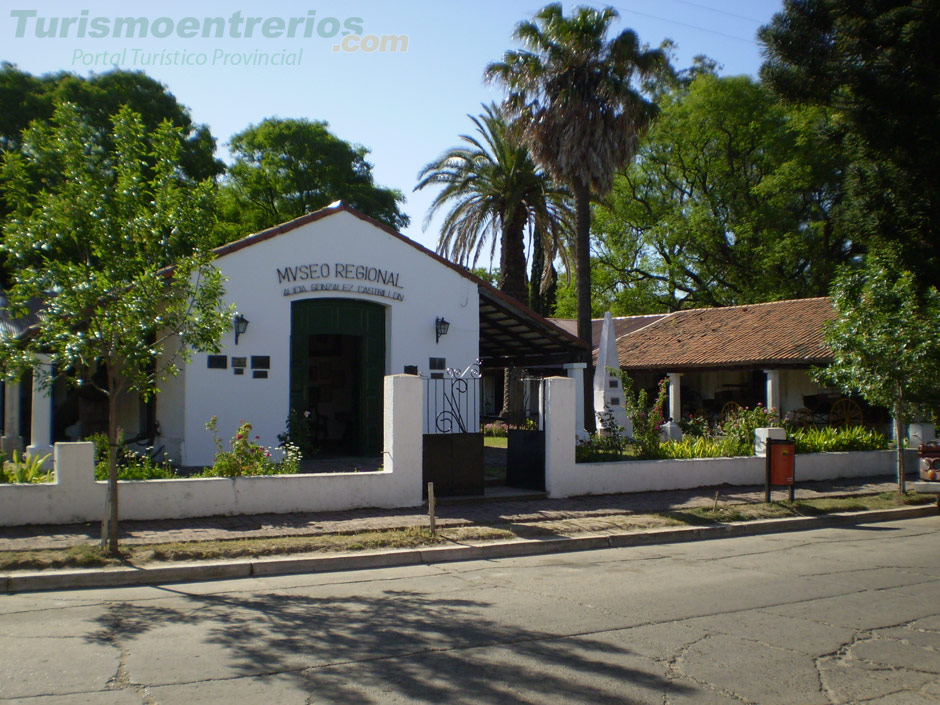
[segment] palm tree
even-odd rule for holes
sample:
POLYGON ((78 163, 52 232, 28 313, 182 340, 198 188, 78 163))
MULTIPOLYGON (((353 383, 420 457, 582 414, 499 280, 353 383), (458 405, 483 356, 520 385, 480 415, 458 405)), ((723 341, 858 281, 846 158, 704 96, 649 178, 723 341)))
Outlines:
MULTIPOLYGON (((578 337, 591 343, 590 226, 592 193, 601 197, 611 189, 615 172, 634 157, 639 136, 655 115, 655 106, 631 86, 634 78, 645 79, 671 72, 666 55, 660 50, 643 50, 634 31, 626 30, 607 42, 607 30, 618 14, 612 7, 601 10, 578 7, 572 17, 564 17, 561 4, 547 5, 532 20, 518 24, 513 35, 526 48, 507 51, 502 61, 491 64, 485 69, 485 79, 503 84, 509 92, 504 105, 508 116, 515 121, 536 162, 572 191, 575 203, 576 218, 575 243, 578 337)), ((592 408, 590 363, 585 373, 585 409, 592 408)), ((593 429, 593 414, 586 414, 586 423, 593 429)))
POLYGON ((527 227, 532 236, 542 236, 547 258, 563 251, 562 244, 570 214, 566 191, 552 183, 545 172, 534 164, 525 145, 511 137, 508 125, 499 106, 483 105, 484 113, 478 117, 470 117, 476 128, 476 135, 460 135, 464 145, 452 148, 424 167, 419 174, 416 191, 432 185, 443 185, 428 211, 425 227, 436 212, 447 205, 451 206, 442 225, 438 251, 461 264, 473 267, 489 242, 491 261, 498 244, 500 249, 500 270, 498 288, 522 302, 527 303, 525 240, 527 227))

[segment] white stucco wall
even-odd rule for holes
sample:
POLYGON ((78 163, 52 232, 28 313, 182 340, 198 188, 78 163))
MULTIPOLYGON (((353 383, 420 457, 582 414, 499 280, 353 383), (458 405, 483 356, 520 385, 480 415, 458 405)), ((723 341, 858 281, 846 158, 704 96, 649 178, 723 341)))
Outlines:
MULTIPOLYGON (((366 507, 408 507, 420 505, 422 500, 422 443, 421 410, 423 402, 423 383, 419 378, 409 375, 393 375, 384 379, 384 454, 382 471, 375 472, 137 481, 119 482, 119 510, 121 519, 152 519, 304 511, 332 511, 366 507)), ((108 484, 94 480, 94 444, 83 442, 55 444, 55 481, 50 483, 13 485, 0 483, 0 526, 70 523, 101 520, 108 484)))
MULTIPOLYGON (((683 489, 721 485, 762 485, 765 481, 766 459, 758 457, 714 458, 705 459, 632 461, 603 463, 575 463, 574 404, 574 381, 563 378, 550 378, 546 383, 546 490, 551 498, 561 498, 570 496, 683 489)), ((795 457, 795 475, 797 487, 801 481, 892 475, 896 470, 896 451, 800 454, 795 457)), ((917 457, 915 452, 907 451, 905 462, 909 471, 916 467, 917 457)))
POLYGON ((165 433, 182 431, 182 451, 178 461, 185 465, 211 464, 216 448, 204 424, 215 414, 221 439, 227 443, 243 420, 251 423, 261 445, 276 447, 278 434, 284 431, 289 405, 291 303, 303 299, 345 298, 371 302, 386 306, 386 374, 402 373, 405 365, 417 365, 420 373, 427 376, 430 357, 445 357, 447 367, 464 369, 477 358, 479 347, 479 298, 477 285, 409 243, 343 210, 218 258, 216 264, 226 278, 226 298, 250 323, 236 347, 232 331, 224 338, 222 354, 229 356, 228 369, 207 369, 207 355, 196 354, 182 377, 164 383, 165 397, 158 402, 158 419, 165 433), (255 379, 249 367, 243 376, 235 376, 231 366, 231 356, 271 356, 267 379, 255 379), (396 274, 398 287, 353 278, 358 264, 396 274), (435 343, 435 318, 444 317, 450 324, 448 333, 435 343), (345 278, 337 275, 337 265, 354 265, 345 278), (340 287, 346 291, 311 291, 323 285, 340 287), (385 289, 385 297, 366 291, 362 288, 385 289), (285 274, 297 280, 284 281, 285 274), (307 273, 313 268, 316 279, 307 273))

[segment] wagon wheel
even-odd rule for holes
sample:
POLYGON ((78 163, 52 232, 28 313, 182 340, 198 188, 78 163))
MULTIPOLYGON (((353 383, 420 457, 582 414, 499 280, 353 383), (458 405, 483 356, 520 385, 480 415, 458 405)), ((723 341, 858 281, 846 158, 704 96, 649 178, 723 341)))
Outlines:
POLYGON ((801 407, 791 412, 790 417, 792 426, 803 429, 809 428, 815 425, 815 418, 814 414, 809 408, 801 407))
POLYGON ((720 419, 723 424, 730 417, 740 411, 741 405, 734 401, 727 401, 722 407, 720 414, 720 419))
POLYGON ((842 427, 858 426, 863 423, 863 414, 859 405, 851 399, 847 398, 841 398, 834 403, 830 410, 827 423, 831 426, 842 427))

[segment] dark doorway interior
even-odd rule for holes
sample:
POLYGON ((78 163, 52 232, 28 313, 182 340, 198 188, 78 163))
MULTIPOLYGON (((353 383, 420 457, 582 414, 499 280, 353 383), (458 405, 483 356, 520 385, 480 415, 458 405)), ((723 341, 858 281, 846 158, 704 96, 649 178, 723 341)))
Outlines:
POLYGON ((357 452, 359 447, 361 405, 359 371, 360 367, 362 340, 360 336, 335 334, 317 334, 308 336, 307 381, 309 410, 316 443, 321 452, 328 454, 357 452))
POLYGON ((351 300, 326 299, 297 301, 292 303, 291 354, 291 409, 308 414, 317 447, 322 455, 367 455, 381 452, 383 399, 382 388, 385 371, 385 307, 373 303, 351 300))

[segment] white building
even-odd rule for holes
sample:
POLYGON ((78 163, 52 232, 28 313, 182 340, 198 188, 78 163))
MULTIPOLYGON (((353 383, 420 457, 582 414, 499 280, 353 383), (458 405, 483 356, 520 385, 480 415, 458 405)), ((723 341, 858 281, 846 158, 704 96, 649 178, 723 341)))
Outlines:
MULTIPOLYGON (((276 447, 291 410, 311 415, 322 450, 361 455, 382 451, 383 376, 407 372, 429 377, 444 375, 447 368, 463 370, 479 359, 485 365, 580 362, 587 359, 588 349, 574 337, 462 269, 398 233, 344 205, 335 205, 218 248, 215 264, 226 278, 226 305, 233 304, 238 314, 217 355, 195 354, 179 375, 162 382, 154 403, 149 407, 131 399, 123 407, 121 424, 128 439, 137 435, 164 449, 175 463, 188 466, 211 464, 217 449, 205 423, 217 416, 219 435, 226 444, 243 421, 251 423, 261 445, 276 447)), ((85 436, 91 429, 82 427, 80 403, 67 402, 64 386, 57 383, 51 392, 7 385, 4 425, 5 445, 24 435, 38 450, 53 441, 85 436)), ((478 428, 479 414, 471 420, 472 430, 478 428)))

